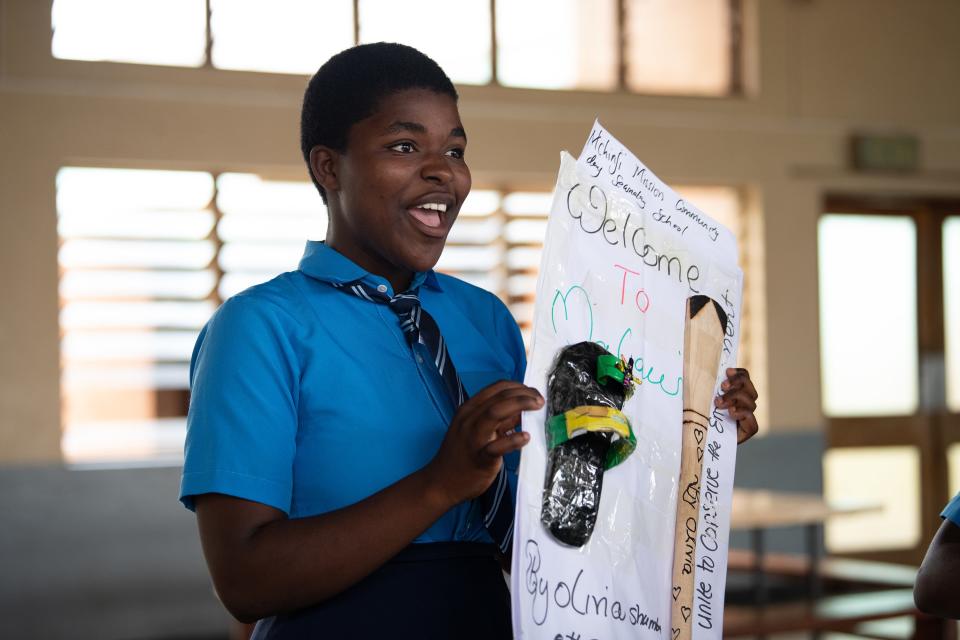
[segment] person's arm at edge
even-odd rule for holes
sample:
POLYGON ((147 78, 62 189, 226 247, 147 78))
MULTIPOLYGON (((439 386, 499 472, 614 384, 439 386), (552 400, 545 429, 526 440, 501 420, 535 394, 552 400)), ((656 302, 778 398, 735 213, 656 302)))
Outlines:
POLYGON ((504 454, 519 449, 530 439, 526 433, 507 433, 518 422, 521 411, 538 409, 544 403, 539 393, 520 384, 506 381, 491 385, 464 404, 457 413, 436 457, 424 468, 356 504, 321 516, 289 520, 282 511, 262 504, 215 493, 198 495, 195 500, 202 546, 219 598, 238 620, 249 621, 319 603, 358 582, 399 552, 453 505, 479 495, 493 481, 504 454))
POLYGON ((917 608, 928 614, 946 618, 960 619, 960 572, 960 528, 947 517, 943 522, 931 541, 917 575, 914 587, 914 598, 917 608))

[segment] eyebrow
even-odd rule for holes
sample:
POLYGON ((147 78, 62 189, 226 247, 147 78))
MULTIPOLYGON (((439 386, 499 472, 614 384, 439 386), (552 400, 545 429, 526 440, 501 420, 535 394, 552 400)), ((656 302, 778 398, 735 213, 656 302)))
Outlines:
MULTIPOLYGON (((422 124, 417 122, 403 121, 394 121, 384 132, 390 134, 405 132, 410 132, 422 134, 427 132, 426 127, 422 124)), ((465 131, 462 127, 454 127, 450 132, 450 137, 459 137, 465 140, 467 139, 465 131)))

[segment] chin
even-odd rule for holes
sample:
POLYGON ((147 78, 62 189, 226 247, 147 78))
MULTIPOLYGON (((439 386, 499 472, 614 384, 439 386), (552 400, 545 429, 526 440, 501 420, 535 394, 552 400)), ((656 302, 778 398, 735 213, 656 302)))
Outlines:
POLYGON ((420 272, 425 272, 434 268, 439 260, 439 255, 435 258, 415 260, 412 265, 413 271, 420 272))
POLYGON ((407 263, 411 270, 418 272, 424 272, 434 268, 438 262, 442 252, 442 248, 437 251, 425 252, 409 257, 407 263))

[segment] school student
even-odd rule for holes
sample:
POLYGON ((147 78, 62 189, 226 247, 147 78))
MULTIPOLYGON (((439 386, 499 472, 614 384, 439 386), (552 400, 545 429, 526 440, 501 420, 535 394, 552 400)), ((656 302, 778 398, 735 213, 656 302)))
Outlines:
MULTIPOLYGON (((382 43, 352 47, 328 60, 308 83, 302 107, 301 148, 312 178, 329 212, 326 242, 308 242, 299 268, 226 300, 199 335, 191 366, 192 390, 181 501, 196 512, 204 553, 219 597, 239 621, 258 621, 254 638, 511 638, 509 596, 500 568, 511 553, 512 517, 519 453, 530 437, 516 429, 522 413, 544 406, 540 392, 522 384, 526 358, 520 332, 506 308, 493 294, 432 270, 472 183, 466 161, 467 135, 459 118, 456 88, 435 62, 409 46, 382 43)), ((731 370, 718 403, 740 421, 741 440, 756 432, 756 393, 745 370, 731 370)))

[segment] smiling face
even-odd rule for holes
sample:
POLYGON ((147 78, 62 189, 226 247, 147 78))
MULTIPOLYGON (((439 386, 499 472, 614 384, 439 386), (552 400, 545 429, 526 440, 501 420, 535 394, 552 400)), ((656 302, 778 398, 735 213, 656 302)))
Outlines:
POLYGON ((471 186, 470 172, 464 159, 466 138, 453 97, 430 90, 412 89, 391 94, 383 98, 374 114, 350 127, 345 151, 340 152, 324 147, 314 147, 310 154, 311 168, 327 194, 330 219, 326 243, 368 271, 389 279, 396 293, 405 290, 415 272, 432 269, 440 256, 448 233, 471 186))

